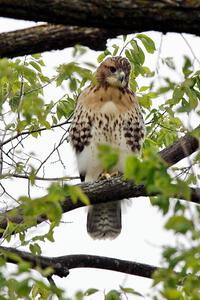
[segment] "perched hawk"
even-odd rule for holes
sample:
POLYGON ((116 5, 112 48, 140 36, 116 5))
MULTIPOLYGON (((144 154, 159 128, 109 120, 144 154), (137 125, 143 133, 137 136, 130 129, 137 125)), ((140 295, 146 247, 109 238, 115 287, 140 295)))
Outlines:
MULTIPOLYGON (((131 67, 127 59, 120 56, 116 57, 110 57, 104 60, 98 68, 96 72, 96 84, 88 87, 80 94, 77 103, 69 133, 69 140, 75 151, 77 159, 80 176, 82 181, 96 181, 104 171, 102 164, 98 157, 98 144, 107 144, 119 149, 119 161, 112 171, 122 173, 124 169, 124 163, 128 155, 135 153, 140 153, 142 144, 144 137, 144 124, 142 115, 136 98, 134 94, 129 88, 129 78, 131 67)), ((87 218, 87 230, 90 236, 95 239, 104 239, 108 238, 113 239, 118 236, 121 230, 121 202, 112 202, 110 203, 100 204, 90 207, 87 218)))

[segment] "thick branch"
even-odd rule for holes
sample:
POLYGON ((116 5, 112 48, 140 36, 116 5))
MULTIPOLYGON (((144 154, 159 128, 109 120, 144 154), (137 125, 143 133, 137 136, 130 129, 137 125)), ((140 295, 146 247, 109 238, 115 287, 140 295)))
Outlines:
POLYGON ((170 1, 128 0, 124 1, 112 0, 109 1, 105 0, 100 1, 96 0, 84 1, 86 0, 43 0, 39 1, 35 0, 0 0, 0 16, 21 19, 37 21, 43 21, 51 23, 89 27, 110 28, 114 29, 119 28, 133 32, 152 30, 164 32, 174 31, 172 32, 185 32, 200 35, 200 29, 199 22, 200 16, 200 5, 199 1, 191 1, 187 0, 183 1, 174 0, 170 1))
POLYGON ((12 57, 19 56, 53 50, 62 49, 67 47, 71 47, 77 44, 80 44, 96 50, 102 50, 106 48, 106 44, 107 38, 114 38, 117 34, 121 34, 125 31, 120 31, 116 32, 112 30, 101 29, 97 28, 82 28, 75 26, 53 25, 42 25, 24 29, 0 34, 0 57, 12 57))
MULTIPOLYGON (((173 144, 162 150, 159 153, 163 160, 170 166, 175 164, 184 158, 189 156, 196 151, 199 147, 199 141, 190 133, 188 133, 173 144)), ((198 131, 200 129, 200 125, 194 129, 194 131, 198 131)))
MULTIPOLYGON (((93 183, 86 183, 78 184, 82 189, 89 199, 91 204, 97 204, 103 202, 108 202, 120 200, 127 198, 145 196, 153 196, 148 194, 144 185, 135 185, 129 181, 123 181, 122 177, 115 177, 109 180, 98 181, 93 183)), ((174 164, 193 153, 198 149, 198 140, 194 137, 188 134, 181 138, 176 142, 174 144, 159 152, 160 156, 169 164, 169 166, 174 164)), ((0 228, 6 229, 8 220, 12 221, 13 223, 20 224, 24 223, 23 208, 24 207, 20 206, 19 207, 9 210, 2 214, 0 220, 0 228)), ((71 202, 70 198, 66 197, 64 201, 61 203, 63 212, 64 213, 77 208, 85 205, 81 201, 77 201, 75 204, 71 202)), ((174 198, 179 198, 185 200, 189 200, 196 203, 200 203, 200 189, 190 188, 191 194, 190 199, 185 199, 185 196, 180 193, 174 195, 174 198)), ((47 215, 40 215, 37 219, 37 223, 41 223, 47 219, 47 215)), ((44 198, 49 196, 47 194, 44 198)), ((152 194, 156 196, 156 193, 152 194)), ((33 224, 29 226, 35 226, 33 224)))
POLYGON ((9 254, 15 254, 26 262, 30 262, 32 269, 38 266, 44 269, 48 267, 52 267, 53 269, 52 275, 56 275, 62 277, 66 277, 69 273, 69 269, 80 268, 95 268, 115 271, 148 278, 152 278, 153 273, 158 269, 157 267, 145 264, 112 258, 104 257, 100 256, 86 255, 71 255, 56 257, 52 257, 36 256, 30 253, 24 251, 20 251, 12 248, 0 247, 0 253, 4 254, 7 258, 7 262, 16 263, 18 262, 18 259, 12 256, 9 256, 9 254))

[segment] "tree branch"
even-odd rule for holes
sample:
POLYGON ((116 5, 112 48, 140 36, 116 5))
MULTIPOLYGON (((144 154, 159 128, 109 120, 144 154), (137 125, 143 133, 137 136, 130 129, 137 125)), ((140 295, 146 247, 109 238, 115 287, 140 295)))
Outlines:
MULTIPOLYGON (((125 198, 137 197, 144 196, 155 196, 156 193, 152 194, 148 194, 144 185, 142 184, 138 185, 134 185, 132 181, 124 181, 122 177, 113 177, 112 179, 106 180, 97 181, 92 183, 86 183, 78 184, 77 186, 81 187, 83 191, 88 197, 90 199, 90 203, 94 205, 103 202, 108 202, 121 200, 125 198)), ((174 164, 193 153, 198 149, 199 145, 198 141, 193 135, 187 134, 176 142, 172 145, 166 148, 159 152, 159 154, 163 159, 170 166, 174 164)), ((19 206, 1 214, 0 219, 0 229, 6 229, 8 222, 8 220, 16 224, 24 224, 23 206, 19 206)), ((61 204, 63 212, 64 213, 77 208, 81 207, 85 205, 79 199, 75 204, 71 201, 70 197, 66 197, 64 201, 61 204)), ((177 193, 173 198, 178 198, 196 203, 200 203, 200 189, 190 188, 191 194, 189 199, 185 199, 185 196, 180 193, 182 192, 177 193)), ((48 219, 46 215, 40 215, 37 219, 38 224, 48 219)), ((47 194, 44 199, 49 196, 47 194)), ((196 130, 200 127, 198 126, 195 130, 196 130)), ((34 224, 28 226, 34 226, 34 224)))
POLYGON ((115 271, 148 278, 152 278, 153 273, 158 269, 157 267, 145 264, 112 258, 90 255, 81 255, 83 254, 75 255, 70 255, 55 257, 36 256, 30 253, 23 251, 17 250, 13 248, 5 247, 0 246, 0 253, 5 255, 7 262, 13 263, 17 264, 19 260, 18 257, 25 261, 30 263, 32 268, 36 268, 38 266, 44 269, 51 266, 53 270, 52 275, 56 275, 60 277, 66 277, 69 273, 69 269, 80 268, 95 268, 115 271), (18 255, 16 257, 10 254, 18 255))
POLYGON ((176 0, 170 1, 128 0, 124 1, 110 0, 111 1, 104 0, 100 1, 96 0, 84 1, 86 0, 44 0, 40 1, 34 0, 0 0, 0 16, 36 21, 43 21, 58 24, 92 27, 118 29, 122 28, 131 32, 135 32, 151 30, 157 30, 165 33, 170 31, 192 33, 198 35, 200 34, 199 20, 200 18, 200 3, 197 1, 180 1, 176 0))
POLYGON ((25 131, 20 132, 4 141, 0 143, 0 148, 1 148, 5 145, 18 138, 21 136, 27 135, 28 136, 32 134, 33 133, 40 132, 60 127, 67 124, 70 124, 70 120, 71 116, 69 118, 62 122, 54 125, 53 126, 52 124, 50 128, 45 127, 39 128, 35 130, 25 131))
POLYGON ((71 47, 77 44, 81 44, 95 50, 102 50, 106 48, 106 42, 108 38, 112 38, 120 34, 125 33, 124 29, 116 31, 96 28, 88 28, 73 26, 55 25, 49 24, 47 25, 42 25, 29 28, 0 34, 0 57, 12 57, 19 56, 52 50, 63 49, 67 47, 71 47))

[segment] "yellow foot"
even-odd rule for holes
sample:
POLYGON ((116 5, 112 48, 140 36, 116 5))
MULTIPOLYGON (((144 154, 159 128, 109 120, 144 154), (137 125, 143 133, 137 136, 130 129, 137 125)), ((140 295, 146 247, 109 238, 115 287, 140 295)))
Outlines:
POLYGON ((114 177, 119 175, 120 174, 119 171, 114 171, 116 172, 112 172, 110 175, 110 177, 114 177))
POLYGON ((112 177, 118 176, 119 174, 119 172, 118 171, 110 173, 104 172, 101 174, 100 173, 99 180, 103 180, 107 179, 107 180, 111 178, 112 177))
POLYGON ((105 172, 101 174, 100 173, 99 180, 103 180, 108 179, 112 176, 108 173, 105 172))

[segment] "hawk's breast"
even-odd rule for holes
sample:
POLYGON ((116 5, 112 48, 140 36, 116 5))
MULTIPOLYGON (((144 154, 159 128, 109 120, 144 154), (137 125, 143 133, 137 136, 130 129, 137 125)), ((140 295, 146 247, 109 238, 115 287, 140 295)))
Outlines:
POLYGON ((109 87, 106 91, 103 89, 90 88, 82 93, 79 99, 70 131, 70 136, 71 142, 77 154, 77 158, 80 172, 84 171, 87 173, 89 178, 94 179, 103 171, 101 163, 98 157, 98 144, 106 144, 119 149, 120 153, 119 162, 117 167, 120 172, 122 172, 125 159, 129 155, 133 153, 140 153, 142 142, 144 138, 144 124, 140 109, 134 94, 133 94, 128 89, 127 92, 114 88, 109 87))

